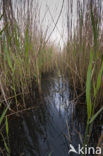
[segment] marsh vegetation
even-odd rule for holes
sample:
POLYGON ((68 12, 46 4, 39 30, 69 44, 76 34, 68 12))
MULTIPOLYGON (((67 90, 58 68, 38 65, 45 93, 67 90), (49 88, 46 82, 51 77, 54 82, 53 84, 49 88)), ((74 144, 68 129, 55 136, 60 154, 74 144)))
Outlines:
MULTIPOLYGON (((50 39, 51 35, 56 27, 57 24, 63 10, 64 0, 63 1, 61 10, 56 22, 53 21, 54 25, 53 30, 48 34, 48 27, 44 33, 40 17, 40 7, 38 2, 34 0, 17 1, 9 0, 1 0, 0 3, 0 154, 5 156, 14 155, 12 156, 23 155, 42 155, 42 151, 44 155, 54 155, 63 154, 62 150, 58 152, 58 149, 63 147, 59 144, 65 142, 65 148, 62 149, 68 156, 69 144, 72 143, 75 145, 80 142, 80 144, 84 145, 88 144, 102 147, 103 137, 102 129, 103 125, 102 121, 103 117, 102 113, 103 109, 103 52, 103 21, 102 17, 103 11, 103 5, 101 1, 94 0, 88 1, 90 0, 82 1, 80 0, 76 3, 70 0, 67 1, 68 6, 67 17, 67 21, 68 39, 63 48, 62 51, 50 39), (53 146, 54 142, 51 137, 52 136, 56 137, 61 133, 66 137, 64 139, 60 134, 60 138, 57 141, 57 149, 53 146), (19 146, 21 138, 24 138, 23 145, 19 146), (75 24, 74 25, 73 13, 76 12, 75 24), (74 142, 75 138, 78 138, 78 141, 74 142), (17 125, 19 130, 16 133, 17 125), (97 122, 101 121, 97 127, 97 123, 97 122), (72 133, 74 133, 74 137, 72 139, 72 133), (16 142, 16 146, 13 146, 14 142, 16 142), (24 132, 25 137, 21 136, 24 132), (44 146, 46 150, 42 150, 44 146), (35 131, 33 134, 33 127, 35 131), (78 110, 81 113, 77 113, 78 110), (72 127, 74 122, 74 128, 72 127), (97 128, 97 131, 93 130, 97 128), (43 137, 44 143, 42 140, 43 137)), ((45 17, 46 19, 46 13, 42 20, 42 23, 45 17)))

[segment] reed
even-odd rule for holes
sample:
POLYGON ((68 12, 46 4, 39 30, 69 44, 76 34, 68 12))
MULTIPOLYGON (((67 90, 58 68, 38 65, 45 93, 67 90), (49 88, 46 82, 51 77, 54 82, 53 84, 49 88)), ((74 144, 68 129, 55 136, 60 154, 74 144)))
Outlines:
MULTIPOLYGON (((83 1, 84 5, 82 6, 80 2, 79 9, 77 10, 80 10, 77 16, 79 20, 77 21, 76 30, 75 28, 73 34, 70 34, 70 30, 72 29, 68 23, 68 41, 65 54, 66 55, 66 59, 64 61, 65 68, 69 71, 70 84, 74 91, 74 96, 78 96, 78 94, 84 93, 84 103, 86 103, 87 107, 87 122, 85 136, 84 141, 84 145, 88 143, 91 135, 91 131, 94 121, 103 110, 102 102, 103 102, 103 73, 103 54, 102 47, 103 43, 102 38, 101 24, 100 20, 102 15, 97 13, 100 11, 98 11, 99 7, 97 9, 95 2, 96 1, 87 1, 88 5, 86 9, 86 12, 83 12, 85 4, 83 1)), ((71 22, 68 17, 68 22, 71 22)), ((72 4, 71 7, 73 6, 72 4)))
POLYGON ((0 79, 0 102, 2 105, 2 107, 0 107, 0 112, 2 112, 0 118, 0 127, 2 127, 2 124, 5 125, 5 130, 4 128, 0 129, 0 133, 2 138, 7 155, 10 155, 9 142, 9 131, 8 120, 6 116, 7 112, 10 113, 14 113, 14 114, 19 111, 27 108, 25 100, 25 94, 26 94, 32 91, 30 90, 37 87, 39 93, 41 97, 42 92, 41 83, 42 74, 44 74, 50 72, 54 72, 57 67, 58 53, 56 49, 53 44, 53 43, 48 42, 47 44, 46 42, 46 38, 40 26, 40 23, 37 22, 40 17, 39 12, 39 8, 38 3, 34 3, 34 1, 32 0, 27 0, 19 4, 23 7, 18 6, 14 12, 13 5, 13 1, 9 0, 10 1, 3 0, 2 2, 1 9, 3 14, 1 14, 0 19, 1 24, 2 28, 0 31, 0 74, 1 72, 0 79), (18 95, 20 95, 20 98, 18 98, 18 95), (5 133, 5 138, 4 135, 4 131, 5 133), (35 12, 32 11, 35 10, 35 12), (22 23, 22 25, 19 24, 22 23), (22 12, 23 14, 20 13, 22 12))
MULTIPOLYGON (((32 86, 33 80, 36 87, 37 85, 40 95, 42 91, 41 86, 41 79, 42 73, 44 73, 54 71, 54 67, 57 66, 56 63, 57 57, 54 56, 58 55, 56 53, 56 49, 51 42, 46 44, 45 45, 46 39, 42 32, 42 28, 38 24, 36 21, 40 18, 39 15, 39 8, 37 3, 35 3, 35 7, 37 7, 37 9, 32 13, 34 5, 33 0, 29 1, 27 0, 23 3, 20 5, 23 5, 23 10, 20 10, 18 7, 16 11, 16 15, 15 15, 12 2, 7 4, 9 5, 10 5, 11 10, 7 10, 7 5, 6 1, 4 0, 2 6, 3 4, 3 16, 2 16, 4 23, 4 28, 5 28, 1 36, 0 43, 1 48, 0 49, 0 70, 2 74, 1 78, 1 82, 5 92, 7 99, 11 96, 15 96, 16 108, 14 105, 14 109, 15 111, 15 107, 18 111, 19 103, 17 96, 18 93, 21 93, 23 101, 24 101, 24 106, 19 106, 22 107, 26 107, 24 97, 25 93, 29 92, 29 89, 33 87, 32 86), (19 16, 21 11, 22 12, 25 10, 24 14, 20 16, 19 16), (23 23, 21 27, 19 24, 20 22, 23 23), (32 16, 34 12, 35 16, 32 16), (14 16, 18 15, 17 17, 14 16), (25 15, 25 20, 24 18, 25 15), (6 29, 5 27, 6 24, 6 29)), ((3 100, 2 95, 0 99, 2 102, 3 100)))
POLYGON ((90 59, 88 69, 87 75, 86 86, 86 95, 87 111, 87 123, 85 136, 84 143, 86 143, 87 144, 89 140, 88 136, 87 138, 88 133, 90 138, 91 134, 91 130, 93 123, 98 116, 103 110, 103 106, 101 106, 97 112, 95 111, 97 106, 97 105, 96 101, 98 92, 100 88, 102 75, 103 69, 103 62, 102 62, 100 70, 97 77, 96 85, 95 85, 93 80, 92 82, 93 76, 93 72, 95 71, 93 65, 93 56, 95 56, 95 54, 93 54, 92 50, 90 53, 90 59), (93 93, 92 95, 91 92, 91 91, 94 84, 93 93))
POLYGON ((0 117, 0 126, 5 120, 6 137, 7 137, 6 141, 1 131, 1 134, 4 144, 6 150, 9 156, 10 151, 8 146, 9 144, 9 130, 8 121, 6 115, 7 111, 15 113, 24 108, 26 109, 25 94, 30 92, 33 86, 37 87, 39 94, 42 95, 42 85, 41 83, 42 75, 46 73, 54 72, 56 71, 58 78, 61 74, 62 78, 68 73, 70 84, 74 91, 74 96, 79 96, 77 95, 83 93, 85 101, 86 99, 87 109, 87 126, 86 131, 85 138, 84 142, 87 142, 87 134, 90 134, 90 130, 94 121, 101 112, 102 112, 103 108, 101 105, 103 98, 102 76, 103 70, 103 58, 102 44, 103 46, 102 36, 99 30, 99 22, 98 18, 97 13, 90 2, 90 8, 89 13, 87 12, 83 14, 82 11, 77 14, 79 14, 79 18, 76 29, 73 34, 70 35, 70 30, 73 29, 68 27, 68 39, 67 46, 64 48, 62 53, 59 53, 57 48, 50 42, 46 43, 46 37, 43 33, 40 22, 38 23, 40 16, 40 9, 37 2, 34 7, 34 0, 27 0, 21 3, 21 11, 19 6, 14 11, 13 6, 13 1, 9 0, 10 1, 2 0, 2 10, 3 14, 1 14, 0 20, 2 27, 0 31, 0 89, 0 102, 3 106, 1 110, 2 114, 0 117), (18 95, 21 95, 22 102, 19 100, 18 95), (83 20, 84 14, 85 16, 85 20, 83 20), (95 110, 99 107, 98 111, 95 110), (35 12, 32 11, 35 10, 35 12))
MULTIPOLYGON (((70 27, 70 24, 68 24, 68 40, 66 48, 66 51, 64 52, 66 56, 64 59, 64 62, 65 70, 70 72, 69 73, 70 84, 76 94, 73 96, 77 96, 83 92, 85 93, 88 67, 91 50, 91 48, 94 54, 93 59, 93 78, 94 83, 95 85, 99 72, 97 71, 100 71, 102 62, 102 58, 103 54, 102 47, 103 43, 102 39, 101 22, 103 21, 100 21, 101 17, 101 14, 98 14, 99 10, 98 12, 99 6, 97 9, 95 2, 89 1, 87 1, 87 5, 88 4, 84 10, 83 8, 85 5, 85 1, 82 7, 81 1, 78 9, 79 10, 81 11, 77 12, 77 19, 78 17, 76 28, 74 28, 70 27), (72 29, 74 30, 71 35, 70 33, 70 30, 72 29)), ((102 81, 101 83, 99 82, 100 83, 100 87, 98 93, 100 96, 98 97, 96 94, 97 99, 96 100, 97 105, 102 103, 103 99, 102 92, 102 81)), ((71 13, 68 13, 68 22, 71 23, 74 21, 70 21, 69 14, 71 13)), ((69 8, 69 10, 73 9, 74 8, 69 8)), ((93 94, 93 90, 92 88, 92 93, 90 94, 93 94)), ((73 4, 70 6, 73 7, 73 4)), ((84 98, 85 96, 85 94, 84 93, 84 98)))
MULTIPOLYGON (((91 4, 91 17, 93 33, 94 38, 94 42, 93 51, 90 51, 90 57, 88 69, 87 73, 86 88, 86 95, 87 111, 87 124, 85 138, 87 138, 87 134, 91 135, 91 131, 92 125, 94 121, 97 117, 103 110, 103 106, 101 106, 101 107, 97 112, 95 111, 98 105, 97 99, 98 99, 97 97, 100 87, 102 83, 103 64, 103 61, 101 57, 101 61, 98 71, 99 69, 98 73, 96 69, 97 67, 96 65, 98 57, 99 57, 98 54, 97 45, 98 47, 98 38, 97 33, 98 35, 98 31, 97 20, 95 23, 94 17, 92 5, 92 1, 91 4), (96 76, 94 76, 95 74, 94 74, 96 70, 96 76), (96 79, 94 78, 92 77, 96 77, 96 79)), ((87 143, 88 143, 87 139, 86 142, 87 143)))

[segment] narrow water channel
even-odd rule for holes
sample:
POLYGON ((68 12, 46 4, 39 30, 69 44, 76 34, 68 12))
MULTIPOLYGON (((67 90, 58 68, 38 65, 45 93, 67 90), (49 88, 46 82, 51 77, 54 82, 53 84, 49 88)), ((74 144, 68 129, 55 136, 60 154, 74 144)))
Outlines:
MULTIPOLYGON (((42 85, 44 97, 43 100, 43 104, 38 104, 38 108, 33 110, 27 111, 24 113, 19 117, 17 119, 13 118, 10 121, 11 125, 10 126, 10 137, 11 155, 14 156, 76 156, 79 154, 68 153, 70 146, 68 145, 72 144, 76 149, 78 145, 78 144, 82 144, 83 137, 85 132, 86 122, 86 107, 83 105, 75 105, 70 99, 70 92, 69 85, 68 81, 64 80, 62 81, 61 77, 59 78, 60 79, 52 77, 54 78, 45 79, 43 80, 42 85)), ((100 136, 101 130, 101 121, 96 130, 98 131, 93 130, 96 135, 93 135, 93 140, 92 138, 93 144, 98 142, 98 138, 99 134, 100 136)), ((34 104, 35 106, 35 101, 34 104)))

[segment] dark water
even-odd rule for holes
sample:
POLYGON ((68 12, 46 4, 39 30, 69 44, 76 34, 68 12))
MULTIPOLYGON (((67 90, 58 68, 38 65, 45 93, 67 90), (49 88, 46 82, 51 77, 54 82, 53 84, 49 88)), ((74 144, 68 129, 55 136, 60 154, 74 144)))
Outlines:
MULTIPOLYGON (((86 107, 82 105, 75 105, 70 99, 70 93, 68 81, 62 81, 61 77, 59 79, 56 78, 50 79, 43 80, 43 87, 42 85, 44 96, 42 104, 38 104, 38 108, 30 111, 27 111, 21 115, 21 116, 16 119, 12 117, 12 120, 10 120, 10 139, 11 155, 14 156, 20 156, 18 155, 25 156, 75 156, 79 154, 74 154, 72 153, 68 154, 69 149, 70 149, 69 145, 71 144, 77 149, 78 144, 82 144, 82 142, 85 130, 86 124, 86 107)), ((97 133, 95 134, 97 135, 93 135, 92 139, 93 143, 94 144, 98 142, 98 136, 100 135, 101 131, 101 121, 98 125, 97 129, 95 129, 93 134, 97 133)), ((35 102, 34 100, 34 104, 35 106, 35 102)))

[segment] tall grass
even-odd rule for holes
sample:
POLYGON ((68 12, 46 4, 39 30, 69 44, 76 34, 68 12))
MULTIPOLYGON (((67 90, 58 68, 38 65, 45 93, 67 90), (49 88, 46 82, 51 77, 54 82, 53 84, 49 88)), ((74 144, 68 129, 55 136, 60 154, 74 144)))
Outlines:
MULTIPOLYGON (((9 130, 8 125, 8 121, 6 116, 6 120, 5 117, 7 112, 9 108, 9 104, 7 102, 7 105, 5 109, 3 111, 0 117, 0 128, 4 119, 5 119, 5 123, 7 138, 9 142, 8 128, 9 130)), ((10 155, 10 153, 8 145, 2 132, 1 130, 0 133, 0 134, 3 140, 5 149, 6 149, 7 153, 8 156, 10 155)), ((5 26, 0 32, 0 36, 1 36, 5 29, 5 26)), ((3 15, 1 15, 0 20, 2 19, 3 15)), ((3 93, 3 89, 1 87, 1 89, 3 93)), ((4 98, 5 98, 4 92, 3 94, 4 98)), ((1 105, 0 103, 0 107, 1 109, 1 105)))
POLYGON ((103 65, 102 36, 99 30, 99 24, 98 15, 95 8, 94 10, 91 2, 89 8, 89 12, 82 13, 81 7, 78 14, 77 31, 74 30, 74 33, 70 35, 70 30, 73 29, 68 27, 69 34, 67 46, 64 48, 63 53, 58 53, 56 47, 55 48, 51 42, 46 44, 46 38, 38 21, 39 21, 40 16, 38 3, 36 3, 32 0, 28 0, 20 2, 21 8, 17 3, 17 7, 14 12, 13 4, 12 0, 7 1, 3 0, 2 3, 2 10, 3 14, 1 16, 0 21, 3 28, 0 32, 0 89, 0 103, 3 104, 4 108, 0 110, 1 111, 0 124, 5 120, 6 133, 7 137, 7 143, 2 133, 1 134, 6 150, 9 155, 10 151, 8 147, 9 143, 9 130, 8 121, 6 116, 7 110, 14 112, 27 107, 25 100, 25 94, 28 94, 32 88, 32 85, 37 87, 39 94, 42 95, 42 89, 41 84, 42 74, 56 71, 58 76, 61 74, 63 78, 67 72, 68 73, 71 86, 74 90, 74 96, 83 93, 87 106, 87 125, 85 137, 85 142, 87 142, 87 134, 90 134, 90 130, 94 121, 103 109, 103 107, 100 107, 103 100, 103 93, 102 95, 103 88, 102 81, 103 65), (18 95, 21 95, 22 102, 19 100, 18 95), (95 112, 99 105, 99 111, 95 112), (85 20, 83 20, 84 14, 85 16, 85 20), (11 101, 11 105, 7 104, 11 101))
POLYGON ((94 15, 92 6, 92 2, 90 5, 91 5, 91 19, 93 32, 94 40, 94 46, 93 51, 90 51, 90 57, 88 69, 87 73, 86 88, 86 95, 87 111, 87 121, 86 136, 89 133, 91 133, 91 128, 89 131, 89 129, 93 123, 94 121, 97 117, 103 110, 103 106, 101 106, 101 107, 96 113, 95 110, 98 105, 96 98, 97 99, 98 92, 102 83, 102 78, 103 74, 102 76, 103 70, 103 61, 101 57, 101 62, 99 70, 97 73, 97 75, 95 81, 93 80, 93 76, 95 71, 97 67, 96 66, 96 62, 98 58, 98 53, 97 49, 98 43, 98 32, 97 19, 95 22, 94 17, 94 15), (90 93, 93 92, 93 94, 90 93), (94 61, 94 65, 93 63, 94 61))
MULTIPOLYGON (((86 1, 85 3, 84 1, 82 6, 81 1, 78 2, 80 2, 79 9, 77 5, 78 10, 80 10, 77 15, 78 18, 76 28, 73 33, 74 34, 70 34, 70 31, 72 28, 69 23, 68 26, 68 41, 65 54, 66 58, 64 62, 66 70, 70 71, 69 72, 70 83, 73 89, 75 94, 73 95, 78 97, 78 93, 79 94, 83 93, 84 97, 84 101, 86 98, 87 110, 87 123, 85 136, 84 143, 88 143, 91 133, 91 130, 93 123, 97 117, 103 110, 102 101, 103 103, 103 52, 102 48, 103 44, 102 35, 102 31, 101 24, 103 21, 100 21, 102 14, 100 14, 99 5, 97 8, 97 3, 94 2, 96 1, 87 1, 87 6, 85 5, 86 1), (89 135, 89 138, 86 136, 89 135), (85 8, 84 6, 86 6, 86 10, 85 8)), ((68 13, 68 22, 72 23, 72 19, 70 18, 68 13)), ((71 6, 72 8, 68 10, 73 10, 73 4, 71 6)), ((70 5, 69 0, 68 0, 68 5, 69 3, 70 5)), ((102 7, 101 10, 103 9, 102 7)))
MULTIPOLYGON (((87 111, 87 125, 86 130, 85 139, 87 139, 87 137, 88 133, 90 137, 91 133, 91 128, 94 121, 103 110, 103 106, 101 106, 101 107, 96 113, 95 110, 97 105, 96 104, 97 93, 98 93, 101 83, 102 74, 103 70, 103 62, 102 62, 100 70, 97 78, 96 85, 92 83, 95 83, 92 81, 94 69, 93 68, 93 56, 96 56, 92 53, 94 52, 92 50, 90 53, 90 59, 88 69, 87 75, 86 88, 86 95, 87 111), (92 95, 91 94, 92 86, 94 85, 93 91, 94 91, 92 95)), ((87 140, 83 141, 86 143, 88 143, 87 140)))
MULTIPOLYGON (((67 71, 69 71, 69 73, 70 83, 75 92, 75 96, 83 92, 85 93, 86 87, 86 83, 88 67, 91 50, 94 54, 93 59, 92 65, 93 63, 93 70, 92 72, 93 76, 93 80, 95 84, 99 73, 98 71, 100 70, 102 62, 103 51, 102 50, 103 41, 102 40, 102 35, 101 22, 103 21, 100 21, 101 17, 101 14, 97 12, 99 12, 99 6, 98 8, 96 7, 97 3, 94 2, 96 1, 91 1, 83 2, 83 4, 81 4, 81 0, 79 3, 80 5, 77 4, 78 11, 77 14, 77 23, 76 28, 68 26, 68 40, 65 54, 66 56, 64 60, 64 64, 67 71), (71 29, 75 30, 71 33, 73 34, 69 34, 71 29)), ((102 94, 102 82, 98 90, 98 94, 100 95, 96 101, 96 102, 100 104, 103 100, 101 92, 102 94)), ((72 18, 69 18, 69 12, 68 14, 68 22, 71 23, 74 21, 69 21, 72 18)), ((71 6, 72 8, 69 8, 70 11, 71 9, 72 11, 73 7, 73 3, 72 5, 69 5, 69 7, 71 6)), ((93 94, 93 90, 92 93, 90 94, 93 94)), ((101 10, 103 9, 102 7, 101 10)))
POLYGON ((1 10, 2 14, 0 18, 0 22, 2 27, 2 29, 0 32, 0 74, 1 72, 0 79, 0 102, 2 105, 2 107, 0 107, 1 116, 0 117, 0 126, 1 128, 4 123, 5 127, 5 131, 4 128, 0 129, 0 133, 4 144, 4 148, 6 149, 7 155, 10 155, 9 142, 9 130, 8 121, 6 116, 7 110, 9 114, 10 113, 13 112, 14 114, 20 110, 24 109, 22 108, 27 108, 25 100, 26 94, 30 93, 32 88, 37 88, 34 92, 38 91, 40 98, 42 93, 41 82, 42 74, 44 73, 53 72, 58 69, 57 68, 58 53, 56 49, 53 44, 49 42, 47 44, 46 41, 46 37, 43 33, 40 22, 39 24, 38 22, 40 17, 39 10, 39 6, 36 0, 34 4, 34 0, 18 1, 21 3, 15 2, 18 7, 14 8, 14 5, 12 0, 8 1, 4 0, 2 1, 1 10), (4 130, 6 133, 6 138, 5 140, 4 134, 4 130), (11 103, 11 105, 9 104, 7 103, 11 103), (20 96, 20 98, 17 97, 20 96))
MULTIPOLYGON (((57 55, 54 47, 52 43, 49 43, 45 44, 46 37, 44 36, 42 32, 42 28, 40 26, 40 22, 38 25, 37 20, 37 19, 41 18, 39 16, 39 10, 38 5, 39 4, 35 3, 35 7, 37 6, 36 10, 34 10, 34 4, 32 0, 30 1, 26 0, 25 2, 22 2, 23 8, 25 11, 23 15, 19 16, 21 11, 22 12, 24 11, 17 8, 16 13, 16 15, 15 15, 12 2, 7 4, 10 5, 11 10, 10 8, 8 11, 7 7, 8 7, 5 1, 3 1, 3 15, 4 27, 6 24, 6 27, 3 32, 1 36, 0 45, 1 46, 0 51, 1 55, 0 56, 0 71, 2 72, 1 81, 4 91, 6 95, 7 99, 11 96, 15 96, 16 107, 14 106, 18 111, 19 107, 26 107, 24 99, 24 95, 25 93, 29 93, 29 90, 32 86, 32 82, 34 86, 38 86, 38 90, 41 95, 42 90, 41 87, 41 79, 42 73, 53 71, 54 71, 56 64, 57 57, 54 57, 57 55), (21 94, 24 102, 24 105, 20 106, 17 96, 19 94, 21 94), (20 22, 23 23, 21 27, 20 22)), ((2 95, 1 97, 0 101, 3 101, 2 95)))

